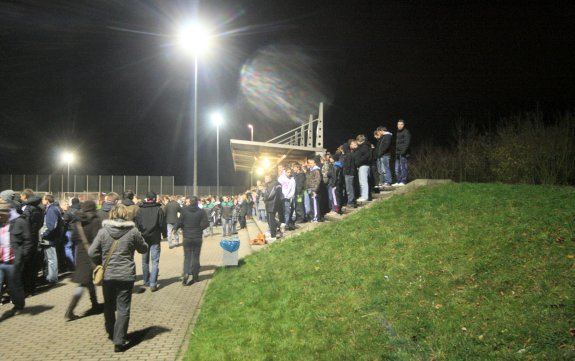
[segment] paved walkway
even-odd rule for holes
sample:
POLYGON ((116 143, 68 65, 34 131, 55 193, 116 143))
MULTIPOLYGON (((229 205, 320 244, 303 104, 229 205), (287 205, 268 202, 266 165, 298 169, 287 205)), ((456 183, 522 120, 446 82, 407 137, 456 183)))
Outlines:
MULTIPOLYGON (((199 282, 187 287, 182 286, 180 279, 183 263, 183 247, 171 249, 163 241, 160 265, 159 290, 153 293, 148 290, 144 293, 133 293, 129 335, 137 341, 134 346, 123 353, 114 353, 112 343, 108 339, 105 331, 103 314, 84 317, 67 323, 64 318, 65 311, 76 284, 70 282, 68 278, 63 278, 56 286, 27 299, 24 313, 0 322, 0 335, 2 346, 2 353, 0 360, 67 360, 176 360, 180 351, 185 354, 190 326, 195 315, 199 310, 200 302, 215 268, 222 264, 222 251, 219 245, 221 229, 217 229, 218 234, 204 239, 201 257, 202 268, 199 282)), ((240 256, 244 256, 251 252, 246 231, 240 231, 241 246, 240 256)), ((76 310, 76 314, 80 315, 91 306, 86 290, 76 310)), ((136 286, 142 285, 140 256, 136 253, 137 277, 136 286)), ((0 314, 12 308, 11 304, 0 305, 0 314)), ((98 287, 99 302, 103 302, 101 287, 98 287)))
MULTIPOLYGON (((201 301, 215 268, 222 264, 222 251, 219 245, 221 228, 217 228, 216 235, 204 239, 201 257, 202 268, 200 282, 184 288, 180 281, 183 259, 183 251, 181 247, 170 249, 163 242, 160 264, 159 291, 152 293, 148 290, 144 293, 133 295, 129 334, 135 342, 134 346, 123 353, 114 353, 112 343, 108 340, 104 327, 103 315, 84 317, 71 322, 65 322, 64 314, 75 285, 65 278, 56 286, 27 299, 24 313, 0 322, 0 337, 2 341, 2 352, 0 360, 42 360, 178 360, 185 354, 194 322, 201 309, 201 301)), ((250 246, 248 241, 267 228, 266 223, 249 221, 247 229, 239 232, 241 244, 240 258, 267 246, 250 246)), ((346 217, 331 214, 326 217, 326 223, 307 223, 299 226, 298 230, 286 234, 282 241, 300 233, 346 217)), ((447 182, 443 180, 417 180, 397 190, 393 194, 403 194, 422 186, 447 182)), ((76 310, 78 316, 91 305, 86 291, 76 310)), ((137 276, 136 286, 142 285, 140 256, 136 253, 137 276)), ((376 197, 383 200, 392 196, 391 192, 383 192, 376 197)), ((11 304, 0 305, 0 314, 12 308, 11 304)), ((103 303, 102 290, 98 287, 99 301, 103 303)), ((371 202, 360 208, 368 208, 375 203, 371 202)), ((356 209, 347 211, 353 213, 356 209)))

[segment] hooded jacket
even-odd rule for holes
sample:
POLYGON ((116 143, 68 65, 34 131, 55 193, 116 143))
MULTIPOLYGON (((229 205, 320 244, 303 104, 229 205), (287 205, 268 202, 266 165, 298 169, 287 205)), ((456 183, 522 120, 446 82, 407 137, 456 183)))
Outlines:
POLYGON ((45 218, 42 235, 42 239, 49 241, 51 245, 55 245, 62 235, 63 223, 60 210, 56 203, 52 203, 47 206, 46 211, 45 218))
POLYGON ((343 148, 344 152, 340 158, 340 160, 342 163, 343 174, 349 176, 355 176, 356 172, 356 167, 354 158, 349 145, 348 143, 344 143, 343 148))
POLYGON ((380 138, 378 141, 376 148, 376 158, 380 158, 385 155, 390 155, 391 151, 392 133, 388 132, 389 131, 384 131, 384 133, 380 138))
POLYGON ((181 212, 181 216, 175 230, 182 228, 183 232, 184 242, 189 241, 202 241, 202 234, 203 230, 209 226, 209 221, 207 216, 205 212, 196 204, 190 204, 192 205, 182 208, 181 212))
POLYGON ((76 222, 71 226, 72 234, 72 240, 76 247, 76 267, 71 279, 71 281, 83 285, 89 285, 92 281, 92 273, 93 269, 91 261, 88 255, 88 249, 81 238, 77 227, 81 226, 82 227, 88 243, 88 247, 92 244, 95 237, 102 226, 102 222, 94 209, 92 210, 81 210, 76 213, 76 222))
POLYGON ((139 230, 148 243, 152 244, 161 242, 162 235, 166 238, 166 226, 164 213, 160 205, 154 201, 155 202, 146 202, 141 205, 135 219, 135 222, 139 230))
POLYGON ((36 243, 39 239, 39 232, 43 224, 43 212, 40 207, 41 201, 41 197, 35 195, 31 195, 27 201, 23 203, 23 212, 22 214, 23 218, 27 220, 29 224, 30 233, 32 236, 32 240, 36 243))
POLYGON ((123 204, 127 207, 128 211, 128 215, 127 220, 131 220, 130 221, 134 220, 136 216, 139 209, 139 207, 134 203, 132 199, 126 198, 125 197, 122 201, 122 205, 123 204))
POLYGON ((313 192, 317 193, 319 189, 322 178, 321 172, 319 167, 316 164, 315 166, 311 168, 308 175, 307 176, 306 182, 307 188, 313 192))
POLYGON ((411 138, 411 134, 410 134, 409 130, 404 127, 403 129, 398 131, 396 137, 396 155, 407 155, 409 154, 411 138))
POLYGON ((182 208, 178 202, 174 201, 169 201, 165 207, 164 210, 166 218, 166 223, 169 224, 174 224, 178 223, 178 215, 179 211, 181 213, 182 208))
POLYGON ((266 212, 277 212, 280 208, 282 201, 283 196, 282 191, 281 185, 276 180, 272 180, 265 184, 266 190, 264 195, 266 212))
POLYGON ((115 203, 111 202, 104 202, 101 208, 98 212, 98 215, 102 221, 109 219, 109 213, 111 209, 115 206, 115 203))
POLYGON ((367 166, 371 165, 371 152, 369 143, 366 141, 362 142, 364 143, 358 144, 358 147, 352 156, 354 158, 355 164, 356 167, 367 166))
POLYGON ((134 282, 136 278, 136 269, 133 257, 135 250, 143 254, 148 251, 148 246, 137 228, 134 222, 117 219, 115 220, 106 220, 102 222, 103 228, 99 230, 93 242, 88 251, 89 255, 95 264, 103 264, 107 256, 110 251, 115 239, 119 240, 115 250, 111 255, 104 274, 104 280, 129 281, 134 282))

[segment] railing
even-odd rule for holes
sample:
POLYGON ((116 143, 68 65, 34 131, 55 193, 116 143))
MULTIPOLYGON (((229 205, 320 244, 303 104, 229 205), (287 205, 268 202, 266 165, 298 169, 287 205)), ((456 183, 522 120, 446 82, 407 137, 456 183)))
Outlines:
POLYGON ((313 119, 313 115, 310 115, 308 122, 298 127, 269 140, 265 143, 272 143, 289 145, 312 148, 323 148, 323 103, 320 103, 319 108, 318 119, 313 119), (315 134, 315 143, 314 140, 314 132, 315 134), (314 124, 317 127, 314 129, 314 124))

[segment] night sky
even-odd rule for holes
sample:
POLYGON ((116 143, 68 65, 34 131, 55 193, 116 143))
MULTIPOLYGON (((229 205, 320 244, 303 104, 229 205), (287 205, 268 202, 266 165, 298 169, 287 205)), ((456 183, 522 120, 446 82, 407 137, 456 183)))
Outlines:
POLYGON ((177 184, 192 184, 192 140, 193 59, 176 47, 174 35, 179 23, 197 16, 214 29, 215 41, 209 53, 200 57, 198 80, 198 184, 215 184, 216 133, 207 116, 216 109, 222 112, 226 123, 220 130, 221 185, 242 184, 247 177, 234 172, 228 139, 249 139, 248 122, 255 126, 255 140, 264 141, 302 124, 320 100, 325 102, 325 141, 329 150, 360 133, 370 134, 379 125, 395 126, 396 120, 403 117, 414 136, 414 143, 448 144, 450 130, 457 121, 495 122, 502 116, 538 109, 550 114, 575 109, 575 3, 552 1, 530 2, 474 1, 445 2, 427 1, 244 0, 240 1, 134 1, 124 0, 60 1, 0 1, 0 173, 29 174, 62 173, 63 167, 57 156, 63 149, 74 149, 80 158, 71 173, 92 174, 175 175, 177 184))

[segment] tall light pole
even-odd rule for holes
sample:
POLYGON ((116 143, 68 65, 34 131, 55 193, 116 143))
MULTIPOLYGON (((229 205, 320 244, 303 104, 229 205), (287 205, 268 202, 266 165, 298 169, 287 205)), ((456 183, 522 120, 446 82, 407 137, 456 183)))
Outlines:
POLYGON ((206 51, 209 45, 210 40, 210 36, 207 30, 198 23, 191 23, 183 25, 180 29, 177 36, 179 46, 187 53, 193 54, 194 60, 194 101, 193 124, 193 154, 193 194, 197 196, 197 114, 197 108, 198 68, 198 55, 206 51))
POLYGON ((70 190, 70 164, 74 161, 75 157, 73 153, 69 152, 64 152, 62 155, 62 160, 67 163, 67 184, 66 191, 69 192, 70 190))
POLYGON ((247 126, 250 130, 251 134, 251 142, 255 141, 254 140, 253 138, 254 128, 252 124, 248 124, 247 126))
POLYGON ((216 192, 218 197, 221 196, 220 191, 220 187, 219 182, 220 178, 219 171, 220 167, 219 160, 219 128, 220 126, 223 122, 223 116, 219 113, 214 113, 211 115, 211 119, 213 123, 216 127, 216 160, 217 172, 216 192))
MULTIPOLYGON (((254 128, 252 124, 248 124, 247 126, 250 130, 251 136, 251 142, 253 142, 253 136, 254 128)), ((253 185, 253 166, 252 169, 250 172, 250 189, 253 185)))

